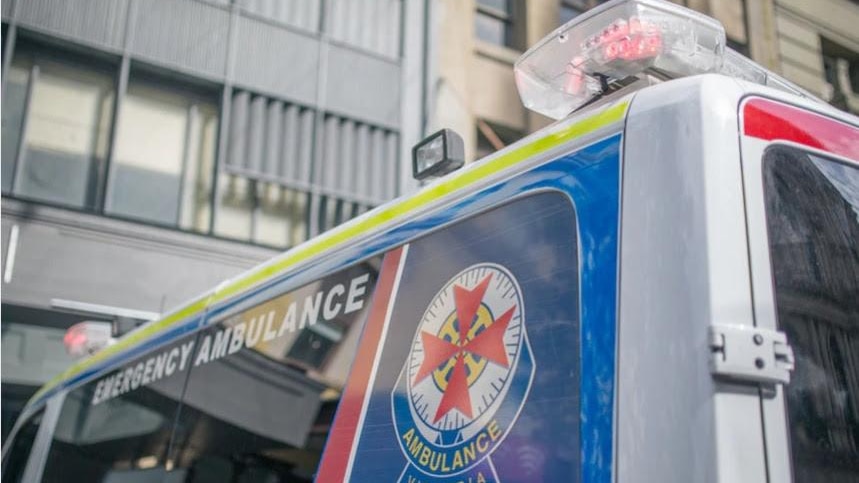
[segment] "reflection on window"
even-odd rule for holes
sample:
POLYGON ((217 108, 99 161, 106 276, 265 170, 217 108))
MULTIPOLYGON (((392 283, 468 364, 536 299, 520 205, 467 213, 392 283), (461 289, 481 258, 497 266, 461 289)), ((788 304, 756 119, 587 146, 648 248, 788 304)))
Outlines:
MULTIPOLYGON (((124 481, 149 482, 162 482, 173 465, 168 459, 168 450, 188 364, 181 365, 179 356, 173 359, 175 371, 161 369, 158 380, 149 381, 143 378, 143 369, 149 360, 147 375, 158 371, 152 364, 159 354, 167 354, 190 342, 185 339, 142 357, 66 394, 53 436, 42 481, 48 483, 73 481, 116 482, 124 481)), ((177 474, 175 481, 183 481, 183 474, 177 474)))
POLYGON ((265 245, 280 247, 297 245, 306 239, 307 201, 308 195, 304 192, 290 189, 280 184, 254 180, 236 174, 222 173, 219 177, 219 191, 217 213, 214 230, 216 234, 229 238, 251 241, 265 245))
POLYGON ((2 464, 2 472, 3 481, 10 483, 17 483, 22 481, 23 476, 43 415, 43 410, 33 415, 24 423, 23 423, 15 436, 12 444, 4 458, 2 464))
POLYGON ((477 10, 475 13, 475 30, 477 38, 493 44, 515 48, 518 48, 515 41, 513 27, 513 21, 512 4, 514 0, 479 0, 477 3, 477 10))
POLYGON ((72 364, 73 360, 68 354, 63 343, 64 330, 59 328, 39 326, 28 323, 13 322, 7 319, 2 322, 2 379, 4 384, 10 383, 30 386, 36 388, 46 383, 52 378, 66 369, 72 364))
POLYGON ((214 103, 200 100, 175 92, 144 84, 131 84, 123 103, 118 122, 118 131, 107 206, 110 213, 204 232, 208 230, 210 215, 211 178, 217 135, 217 108, 214 103))
POLYGON ((787 147, 775 147, 766 151, 764 159, 764 181, 767 219, 778 323, 787 336, 796 354, 796 368, 791 382, 786 391, 794 475, 796 482, 851 481, 859 480, 859 295, 859 169, 787 147))
POLYGON ((319 461, 339 390, 344 384, 355 355, 358 341, 371 302, 379 265, 378 259, 373 259, 254 306, 204 330, 197 340, 193 368, 186 387, 182 412, 171 456, 177 470, 189 475, 189 482, 273 481, 311 481, 319 461))
POLYGON ((110 116, 114 100, 114 81, 111 75, 92 69, 24 53, 14 57, 9 75, 8 92, 4 94, 3 123, 3 189, 23 197, 82 208, 94 207, 100 172, 105 161, 109 137, 110 116))

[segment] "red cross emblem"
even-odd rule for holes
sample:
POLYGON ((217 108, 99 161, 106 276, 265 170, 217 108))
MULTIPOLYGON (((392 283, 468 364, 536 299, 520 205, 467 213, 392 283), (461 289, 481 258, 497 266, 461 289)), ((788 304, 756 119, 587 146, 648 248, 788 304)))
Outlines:
POLYGON ((455 364, 434 418, 434 424, 454 408, 458 410, 468 417, 472 418, 472 407, 464 358, 465 354, 469 353, 486 359, 505 368, 510 366, 503 340, 507 327, 516 309, 515 305, 505 312, 481 332, 469 339, 468 334, 476 317, 493 274, 489 274, 471 290, 459 285, 454 285, 454 297, 459 337, 457 343, 453 343, 428 332, 420 333, 425 356, 413 382, 414 386, 431 374, 440 366, 447 363, 451 358, 456 358, 455 364))

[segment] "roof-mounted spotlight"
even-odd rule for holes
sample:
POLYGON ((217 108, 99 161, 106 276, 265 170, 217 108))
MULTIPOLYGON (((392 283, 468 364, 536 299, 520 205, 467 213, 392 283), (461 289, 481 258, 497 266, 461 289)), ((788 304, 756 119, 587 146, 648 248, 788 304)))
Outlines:
POLYGON ((413 177, 418 180, 441 176, 451 172, 463 166, 464 162, 464 144, 462 138, 451 129, 442 129, 426 138, 413 147, 412 153, 413 169, 413 177))

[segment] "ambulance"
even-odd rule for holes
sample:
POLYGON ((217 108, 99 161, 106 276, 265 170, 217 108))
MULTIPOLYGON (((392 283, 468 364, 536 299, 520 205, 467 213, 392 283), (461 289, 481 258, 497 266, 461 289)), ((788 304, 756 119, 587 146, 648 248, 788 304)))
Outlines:
MULTIPOLYGON (((565 482, 816 482, 859 482, 859 119, 839 111, 727 48, 720 23, 674 4, 657 0, 614 0, 570 21, 522 55, 514 76, 525 106, 558 121, 487 158, 463 165, 461 141, 447 130, 430 137, 413 149, 415 176, 434 179, 413 195, 395 200, 230 280, 85 358, 40 390, 25 409, 3 449, 3 482, 565 482)), ((85 345, 87 332, 79 329, 66 342, 85 345)))

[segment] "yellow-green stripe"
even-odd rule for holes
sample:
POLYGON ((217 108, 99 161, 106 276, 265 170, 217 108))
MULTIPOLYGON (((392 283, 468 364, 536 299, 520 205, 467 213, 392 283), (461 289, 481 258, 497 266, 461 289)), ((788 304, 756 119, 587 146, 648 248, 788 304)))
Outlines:
POLYGON ((283 258, 260 268, 228 284, 210 296, 198 299, 167 316, 132 333, 90 357, 75 364, 42 387, 30 400, 35 400, 64 380, 72 377, 89 367, 141 342, 176 323, 199 314, 210 304, 222 301, 244 290, 275 276, 296 265, 349 242, 354 239, 390 222, 400 219, 450 194, 468 187, 486 178, 575 138, 591 133, 623 119, 629 104, 629 100, 623 100, 590 116, 461 173, 437 183, 398 203, 381 207, 367 217, 322 235, 314 241, 287 252, 283 258))

